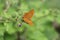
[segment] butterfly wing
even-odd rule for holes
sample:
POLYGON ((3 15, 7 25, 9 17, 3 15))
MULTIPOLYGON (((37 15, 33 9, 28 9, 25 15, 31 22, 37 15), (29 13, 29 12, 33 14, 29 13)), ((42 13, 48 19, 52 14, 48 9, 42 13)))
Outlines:
POLYGON ((23 17, 30 19, 31 19, 34 13, 34 12, 33 8, 32 10, 25 14, 23 17))
POLYGON ((32 10, 25 14, 23 17, 24 22, 28 23, 29 25, 33 25, 33 21, 32 23, 31 19, 34 13, 34 12, 33 8, 32 10))
POLYGON ((25 22, 32 26, 33 24, 33 22, 29 19, 25 18, 23 19, 24 21, 25 22))

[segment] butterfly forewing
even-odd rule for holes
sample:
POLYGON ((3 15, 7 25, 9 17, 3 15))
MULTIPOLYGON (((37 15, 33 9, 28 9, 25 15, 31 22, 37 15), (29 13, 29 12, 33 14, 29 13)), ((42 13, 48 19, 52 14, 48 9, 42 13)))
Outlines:
POLYGON ((34 12, 33 8, 32 10, 25 14, 24 17, 30 19, 31 19, 34 13, 34 12))

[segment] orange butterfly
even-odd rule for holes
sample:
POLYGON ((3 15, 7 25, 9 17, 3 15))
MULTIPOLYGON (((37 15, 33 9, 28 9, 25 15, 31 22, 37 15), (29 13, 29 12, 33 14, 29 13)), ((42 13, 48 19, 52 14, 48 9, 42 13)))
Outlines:
POLYGON ((29 24, 29 25, 33 25, 33 21, 32 23, 31 19, 34 14, 34 10, 33 9, 28 12, 29 13, 24 14, 23 19, 23 21, 29 24))

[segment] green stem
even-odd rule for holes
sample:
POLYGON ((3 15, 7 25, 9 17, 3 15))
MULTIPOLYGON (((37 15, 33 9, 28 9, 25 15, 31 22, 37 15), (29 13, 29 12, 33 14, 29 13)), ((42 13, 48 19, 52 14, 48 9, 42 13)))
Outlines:
POLYGON ((5 31, 3 38, 5 40, 7 39, 5 39, 6 37, 6 33, 5 31))
POLYGON ((17 35, 17 40, 21 40, 20 36, 20 32, 18 30, 17 35))

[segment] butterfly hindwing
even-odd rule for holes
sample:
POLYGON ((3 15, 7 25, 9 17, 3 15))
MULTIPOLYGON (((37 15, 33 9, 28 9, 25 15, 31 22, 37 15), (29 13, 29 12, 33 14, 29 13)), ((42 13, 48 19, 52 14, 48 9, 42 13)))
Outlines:
POLYGON ((24 18, 24 20, 27 24, 32 25, 33 25, 33 22, 30 20, 26 18, 24 18))

